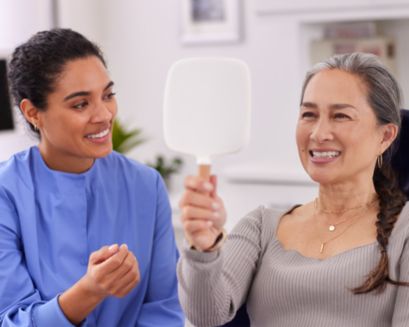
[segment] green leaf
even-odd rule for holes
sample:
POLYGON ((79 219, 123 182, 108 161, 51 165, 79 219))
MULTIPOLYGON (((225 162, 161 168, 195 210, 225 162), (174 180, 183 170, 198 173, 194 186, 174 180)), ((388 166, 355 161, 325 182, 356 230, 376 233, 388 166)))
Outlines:
POLYGON ((128 152, 135 147, 145 142, 147 140, 142 136, 142 130, 138 128, 127 130, 116 118, 113 123, 112 136, 113 149, 118 152, 123 153, 123 154, 128 152))

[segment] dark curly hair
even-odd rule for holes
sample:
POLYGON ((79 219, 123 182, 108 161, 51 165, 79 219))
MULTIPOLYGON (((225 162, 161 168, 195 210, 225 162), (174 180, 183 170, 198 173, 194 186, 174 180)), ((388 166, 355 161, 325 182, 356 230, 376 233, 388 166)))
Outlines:
MULTIPOLYGON (((54 91, 55 84, 56 80, 64 69, 64 65, 69 61, 76 59, 92 56, 97 56, 106 67, 106 63, 102 53, 98 46, 87 39, 79 33, 69 29, 56 28, 56 29, 38 32, 27 41, 16 48, 13 53, 8 68, 8 75, 10 90, 16 106, 24 99, 29 99, 38 110, 45 111, 47 107, 47 101, 48 95, 54 91)), ((39 134, 32 124, 28 122, 30 129, 35 133, 39 134)))
MULTIPOLYGON (((367 87, 367 100, 377 119, 378 124, 382 125, 390 123, 394 124, 400 128, 401 122, 400 108, 401 94, 399 86, 395 79, 378 59, 373 55, 361 53, 353 53, 349 54, 336 55, 323 62, 316 65, 307 73, 302 89, 301 102, 306 88, 312 77, 323 70, 338 69, 352 74, 360 78, 367 87)), ((394 171, 391 165, 391 160, 394 149, 394 143, 382 154, 383 162, 381 167, 376 165, 373 177, 373 181, 379 200, 379 210, 376 223, 377 233, 377 240, 381 256, 377 266, 370 272, 362 285, 352 290, 355 294, 367 293, 374 290, 383 291, 387 283, 409 287, 409 283, 391 280, 389 276, 389 261, 387 252, 388 242, 394 225, 406 201, 406 197, 400 188, 394 171)))

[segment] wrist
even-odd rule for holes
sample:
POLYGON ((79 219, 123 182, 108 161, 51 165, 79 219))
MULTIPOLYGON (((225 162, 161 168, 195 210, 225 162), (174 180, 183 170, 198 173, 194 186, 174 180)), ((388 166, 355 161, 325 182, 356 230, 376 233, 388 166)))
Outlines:
POLYGON ((92 282, 88 280, 87 275, 84 275, 74 286, 76 289, 77 293, 78 293, 87 298, 93 303, 99 303, 103 301, 108 295, 101 291, 97 289, 97 288, 92 282))
POLYGON ((82 322, 106 296, 93 291, 92 288, 88 287, 86 279, 83 277, 76 283, 70 288, 61 294, 58 298, 58 302, 61 309, 64 314, 68 320, 72 323, 76 325, 82 322))
POLYGON ((227 237, 227 233, 225 229, 223 228, 216 238, 212 245, 209 247, 205 249, 201 249, 196 247, 193 245, 190 246, 190 249, 195 250, 201 252, 213 252, 218 250, 219 249, 220 249, 227 237))

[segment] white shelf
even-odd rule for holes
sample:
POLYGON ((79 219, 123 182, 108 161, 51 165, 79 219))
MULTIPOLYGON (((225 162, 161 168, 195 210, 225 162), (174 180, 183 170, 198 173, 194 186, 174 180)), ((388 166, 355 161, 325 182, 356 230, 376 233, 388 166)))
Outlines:
POLYGON ((302 169, 296 167, 283 170, 283 167, 275 167, 273 163, 265 162, 258 162, 256 163, 248 163, 225 167, 222 172, 222 176, 225 178, 227 182, 234 183, 270 184, 277 185, 313 185, 314 183, 302 169))
POLYGON ((409 0, 330 0, 332 1, 324 0, 294 0, 290 1, 286 0, 256 0, 255 8, 257 13, 264 15, 300 14, 311 14, 335 12, 355 11, 390 10, 402 9, 402 7, 409 7, 409 0))
MULTIPOLYGON (((409 10, 405 9, 398 15, 389 15, 386 11, 384 16, 380 15, 373 16, 368 15, 365 20, 368 21, 375 21, 377 25, 380 36, 394 41, 394 64, 395 68, 391 69, 393 74, 397 78, 404 96, 402 106, 409 107, 409 68, 407 65, 407 60, 409 53, 409 43, 406 41, 409 34, 409 10)), ((312 66, 310 55, 311 51, 311 44, 314 40, 318 40, 323 37, 323 32, 325 27, 329 21, 320 19, 316 21, 301 22, 299 26, 300 35, 301 53, 305 54, 300 57, 300 75, 304 76, 305 72, 312 66)), ((348 21, 353 22, 363 20, 362 13, 357 12, 347 20, 347 16, 342 16, 341 20, 331 20, 331 24, 338 22, 343 22, 348 21)))

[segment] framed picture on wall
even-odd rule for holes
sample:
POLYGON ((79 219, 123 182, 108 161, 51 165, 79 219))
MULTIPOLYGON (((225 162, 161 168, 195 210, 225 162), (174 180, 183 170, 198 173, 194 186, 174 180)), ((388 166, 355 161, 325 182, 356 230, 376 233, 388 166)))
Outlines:
POLYGON ((189 44, 218 43, 232 42, 236 42, 240 40, 240 28, 239 24, 240 12, 240 6, 241 0, 182 0, 182 17, 183 21, 182 30, 182 44, 189 44))

